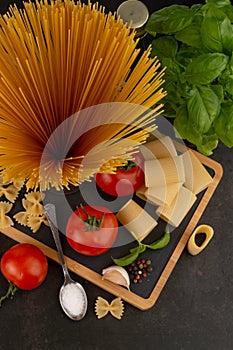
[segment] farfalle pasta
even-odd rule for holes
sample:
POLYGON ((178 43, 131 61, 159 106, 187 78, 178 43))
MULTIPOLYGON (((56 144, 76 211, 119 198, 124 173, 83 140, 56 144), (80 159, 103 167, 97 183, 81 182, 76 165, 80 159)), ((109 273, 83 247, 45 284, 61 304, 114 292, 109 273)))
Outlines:
POLYGON ((36 233, 40 228, 42 224, 44 224, 48 226, 48 222, 46 217, 44 213, 44 208, 42 202, 44 198, 44 194, 38 191, 31 192, 27 193, 23 199, 22 200, 22 205, 24 209, 24 210, 19 212, 14 215, 14 218, 20 225, 29 227, 33 233, 36 233))
POLYGON ((12 208, 13 204, 11 203, 2 201, 1 203, 0 201, 0 229, 4 229, 14 225, 12 224, 14 224, 11 218, 7 215, 5 214, 9 213, 12 208))
POLYGON ((20 212, 19 212, 14 215, 14 219, 21 225, 23 226, 27 226, 28 214, 26 211, 22 211, 20 212))
POLYGON ((104 317, 110 312, 112 316, 120 320, 123 315, 124 311, 124 306, 122 301, 120 297, 113 299, 111 303, 109 305, 108 301, 103 298, 99 296, 96 301, 95 306, 95 312, 97 316, 98 319, 100 319, 104 317))
POLYGON ((25 195, 25 199, 24 204, 25 208, 30 215, 34 216, 41 215, 44 213, 44 209, 42 203, 41 203, 44 198, 44 196, 42 193, 38 192, 29 192, 29 193, 25 195))
POLYGON ((32 215, 28 215, 27 220, 27 225, 32 231, 34 233, 38 231, 43 223, 46 225, 48 225, 48 223, 47 219, 45 215, 40 215, 36 216, 32 215))
POLYGON ((14 204, 19 194, 19 192, 23 185, 23 182, 19 181, 18 181, 11 183, 12 182, 4 183, 4 181, 2 177, 0 177, 0 198, 3 196, 9 201, 14 204))

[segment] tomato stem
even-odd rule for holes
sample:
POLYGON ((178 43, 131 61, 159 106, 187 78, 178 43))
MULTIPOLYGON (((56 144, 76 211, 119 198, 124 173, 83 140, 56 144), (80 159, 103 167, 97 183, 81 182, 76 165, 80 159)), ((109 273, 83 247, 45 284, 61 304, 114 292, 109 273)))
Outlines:
POLYGON ((126 161, 128 162, 124 165, 117 167, 117 169, 123 169, 127 172, 129 172, 132 168, 137 166, 137 163, 133 161, 129 160, 130 161, 126 161))
POLYGON ((0 297, 0 307, 1 307, 4 300, 8 298, 12 299, 13 298, 15 294, 18 289, 15 284, 9 281, 8 280, 9 284, 8 289, 6 294, 4 296, 0 297))
POLYGON ((85 224, 86 228, 84 231, 85 232, 93 230, 100 230, 102 227, 104 220, 105 216, 105 212, 103 215, 101 218, 102 219, 97 219, 96 216, 90 216, 82 205, 82 203, 80 206, 86 216, 86 218, 84 221, 82 218, 82 222, 85 224))

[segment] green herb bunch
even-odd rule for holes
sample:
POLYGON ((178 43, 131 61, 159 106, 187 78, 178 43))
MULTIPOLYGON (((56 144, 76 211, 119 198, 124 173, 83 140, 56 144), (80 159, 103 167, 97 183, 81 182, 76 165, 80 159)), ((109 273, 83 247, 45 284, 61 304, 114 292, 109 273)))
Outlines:
POLYGON ((150 17, 145 30, 156 38, 152 40, 152 56, 157 56, 161 62, 163 67, 167 66, 164 86, 168 95, 164 98, 165 108, 165 117, 174 118, 174 126, 180 137, 187 140, 195 145, 199 151, 206 155, 210 155, 217 146, 220 139, 227 147, 233 147, 233 24, 233 6, 229 0, 206 0, 205 4, 197 4, 190 7, 182 5, 173 5, 154 12, 150 17))

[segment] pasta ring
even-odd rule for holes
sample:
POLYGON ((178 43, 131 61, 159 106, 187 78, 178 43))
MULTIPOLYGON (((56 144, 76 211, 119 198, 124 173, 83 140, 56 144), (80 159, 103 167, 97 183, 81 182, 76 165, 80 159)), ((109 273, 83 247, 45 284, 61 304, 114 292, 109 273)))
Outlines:
POLYGON ((204 250, 209 243, 212 238, 214 234, 214 231, 212 227, 208 225, 203 224, 203 225, 198 226, 191 235, 188 242, 187 247, 189 253, 194 256, 195 255, 199 254, 202 250, 204 250), (201 245, 197 244, 197 240, 196 239, 199 234, 204 234, 205 236, 204 240, 202 241, 201 245))

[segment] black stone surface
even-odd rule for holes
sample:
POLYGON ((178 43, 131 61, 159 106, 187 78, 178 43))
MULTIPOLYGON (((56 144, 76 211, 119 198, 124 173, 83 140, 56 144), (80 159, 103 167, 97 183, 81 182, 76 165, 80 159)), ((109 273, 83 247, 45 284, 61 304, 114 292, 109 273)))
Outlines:
MULTIPOLYGON (((3 304, 0 310, 0 350, 7 350, 99 350, 103 349, 122 350, 130 349, 145 350, 159 349, 166 350, 232 350, 233 336, 233 275, 232 271, 233 261, 233 190, 232 186, 233 170, 233 151, 220 144, 211 157, 222 164, 224 171, 224 176, 199 223, 204 223, 212 225, 215 231, 214 237, 206 249, 199 256, 193 257, 184 251, 157 302, 154 307, 146 311, 141 311, 126 303, 124 316, 120 321, 109 315, 99 321, 96 317, 94 311, 95 300, 99 295, 110 301, 115 297, 73 274, 73 277, 84 285, 88 295, 89 305, 86 317, 81 322, 74 322, 68 319, 61 310, 58 299, 59 288, 63 282, 63 278, 60 266, 50 261, 47 279, 39 288, 28 292, 18 291, 14 299, 3 304)), ((157 2, 145 0, 150 12, 175 2, 161 0, 157 2)), ((0 256, 8 247, 12 246, 13 241, 1 235, 0 240, 0 256)), ((103 0, 99 2, 105 5, 107 10, 115 10, 121 1, 111 1, 103 0)), ((0 294, 4 293, 7 287, 7 282, 0 275, 0 294)), ((1 13, 5 12, 11 1, 2 0, 0 6, 1 13)), ((190 4, 195 2, 182 0, 178 3, 190 4)))

